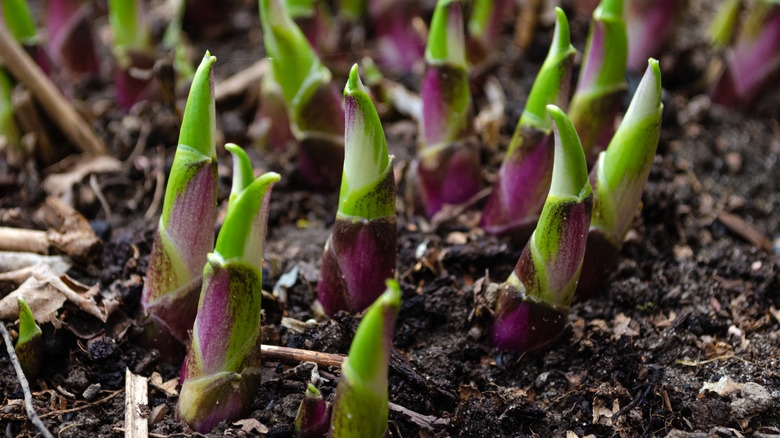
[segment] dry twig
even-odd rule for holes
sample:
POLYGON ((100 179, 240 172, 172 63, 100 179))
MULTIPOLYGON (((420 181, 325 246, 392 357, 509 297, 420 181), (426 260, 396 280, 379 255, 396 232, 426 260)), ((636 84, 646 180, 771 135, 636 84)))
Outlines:
POLYGON ((261 345, 261 354, 263 358, 270 360, 288 363, 309 362, 313 362, 323 366, 327 366, 340 367, 346 356, 338 354, 333 354, 292 348, 269 345, 261 345))
POLYGON ((72 143, 81 150, 87 153, 98 155, 106 154, 107 150, 103 142, 45 74, 40 69, 19 44, 10 34, 3 21, 0 25, 0 56, 8 70, 12 73, 14 77, 31 90, 42 107, 72 143))
POLYGON ((13 346, 12 340, 4 324, 0 323, 0 332, 4 340, 9 357, 13 365, 24 394, 25 409, 30 420, 44 437, 49 438, 53 438, 53 436, 48 430, 38 416, 34 408, 32 396, 27 380, 25 377, 13 346))

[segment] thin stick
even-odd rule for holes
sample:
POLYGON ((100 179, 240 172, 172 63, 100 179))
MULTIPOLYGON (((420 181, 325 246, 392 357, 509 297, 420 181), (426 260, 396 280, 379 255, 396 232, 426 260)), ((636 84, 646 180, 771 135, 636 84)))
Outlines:
POLYGON ((19 44, 10 34, 3 20, 0 24, 0 57, 13 76, 31 90, 43 108, 71 142, 82 151, 96 155, 104 155, 108 152, 103 142, 95 133, 57 88, 40 69, 19 44))
POLYGON ((24 394, 25 409, 30 420, 44 437, 49 438, 53 438, 53 436, 46 427, 38 416, 33 406, 32 395, 30 391, 28 383, 25 377, 13 346, 11 338, 3 323, 0 323, 0 332, 2 335, 11 361, 13 365, 24 394))
POLYGON ((310 361, 322 366, 327 366, 340 367, 346 357, 345 355, 325 353, 307 350, 269 345, 261 345, 261 356, 266 359, 271 360, 289 363, 294 363, 310 361))

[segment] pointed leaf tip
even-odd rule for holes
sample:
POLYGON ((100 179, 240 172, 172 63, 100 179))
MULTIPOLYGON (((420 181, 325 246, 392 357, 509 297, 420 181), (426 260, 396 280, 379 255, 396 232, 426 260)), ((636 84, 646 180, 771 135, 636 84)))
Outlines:
POLYGON ((225 144, 225 147, 233 156, 233 182, 231 192, 231 198, 236 196, 254 181, 254 172, 249 157, 243 149, 237 145, 232 143, 225 144))
POLYGON ((624 0, 602 0, 599 5, 594 12, 593 17, 601 19, 611 17, 615 17, 622 18, 623 14, 624 4, 624 0))
POLYGON ((426 54, 426 60, 430 63, 448 63, 465 68, 467 66, 465 48, 465 32, 463 20, 463 13, 460 0, 439 0, 436 5, 430 25, 426 54))
POLYGON ((307 389, 305 393, 305 396, 311 398, 317 398, 321 397, 321 393, 319 391, 312 383, 308 383, 307 389))
POLYGON ((356 62, 351 69, 348 78, 346 86, 344 92, 345 96, 350 94, 354 94, 356 91, 360 91, 365 92, 365 88, 360 78, 359 72, 359 68, 356 62))
POLYGON ((587 165, 581 143, 577 133, 572 123, 563 111, 555 105, 547 105, 547 109, 553 119, 555 139, 555 148, 552 180, 549 195, 581 197, 585 185, 589 185, 587 165))
POLYGON ((554 37, 551 46, 551 51, 555 50, 558 51, 567 51, 571 45, 570 30, 569 23, 566 14, 560 7, 556 7, 556 25, 554 31, 554 37))
POLYGON ((35 320, 30 308, 24 299, 20 296, 18 298, 19 314, 19 336, 16 344, 23 344, 27 342, 35 336, 41 334, 42 331, 35 321, 35 320))
POLYGON ((387 290, 380 298, 383 304, 393 307, 400 308, 401 300, 401 292, 399 282, 393 279, 386 279, 387 290))
POLYGON ((638 86, 634 96, 624 117, 624 122, 629 123, 645 117, 658 111, 661 106, 662 95, 661 76, 659 62, 651 57, 648 61, 648 66, 638 86))

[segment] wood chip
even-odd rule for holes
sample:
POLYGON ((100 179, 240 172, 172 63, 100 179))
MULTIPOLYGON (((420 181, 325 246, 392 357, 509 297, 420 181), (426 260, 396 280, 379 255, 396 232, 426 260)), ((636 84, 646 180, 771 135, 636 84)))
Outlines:
POLYGON ((147 416, 142 413, 148 411, 147 400, 147 383, 146 378, 134 374, 126 368, 125 404, 124 402, 125 412, 125 434, 125 438, 148 438, 148 421, 147 416))
POLYGON ((239 426, 244 433, 251 434, 255 433, 258 434, 266 434, 269 432, 269 428, 261 423, 257 419, 251 418, 237 421, 232 424, 235 426, 239 426))

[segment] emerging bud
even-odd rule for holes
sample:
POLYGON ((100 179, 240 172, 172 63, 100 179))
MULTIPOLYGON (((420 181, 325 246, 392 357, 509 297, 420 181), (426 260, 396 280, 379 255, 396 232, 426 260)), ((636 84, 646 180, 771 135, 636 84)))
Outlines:
POLYGON ((564 113, 557 107, 549 104, 548 109, 554 122, 555 146, 554 170, 550 190, 536 228, 522 253, 512 274, 501 286, 496 309, 496 317, 491 336, 493 345, 500 349, 527 351, 541 348, 556 339, 564 329, 569 307, 574 295, 582 265, 588 229, 591 218, 593 197, 584 155, 575 129, 564 113))
POLYGON ((35 379, 39 372, 42 366, 43 350, 42 331, 36 323, 29 307, 23 298, 19 296, 18 300, 19 312, 19 336, 15 348, 15 352, 26 377, 31 380, 35 379))
POLYGON ((546 105, 555 104, 562 108, 566 105, 571 76, 571 71, 576 52, 570 42, 569 23, 561 8, 556 8, 557 22, 551 47, 531 90, 524 111, 518 123, 482 216, 481 227, 491 234, 508 235, 518 242, 525 242, 532 232, 546 198, 552 176, 553 163, 552 120, 547 114, 546 105))
POLYGON ((628 50, 627 67, 633 71, 639 72, 644 68, 649 57, 658 55, 662 46, 666 43, 672 33, 678 17, 685 2, 677 0, 629 0, 625 19, 628 39, 628 50))
POLYGON ((623 18, 623 0, 603 0, 594 12, 583 62, 576 90, 569 107, 569 116, 581 140, 589 165, 593 164, 599 152, 605 149, 614 132, 614 122, 627 86, 625 79, 628 46, 626 28, 623 18))
POLYGON ((113 45, 112 50, 117 62, 114 74, 117 102, 121 109, 128 110, 137 102, 147 98, 153 78, 151 72, 155 62, 154 53, 154 47, 151 40, 151 32, 146 17, 143 0, 109 0, 109 22, 113 35, 113 45))
POLYGON ((715 47, 719 48, 728 46, 732 40, 735 28, 739 17, 741 0, 725 0, 719 7, 716 15, 708 28, 708 32, 711 44, 715 47))
POLYGON ((630 104, 629 108, 607 150, 601 154, 591 173, 591 179, 594 186, 594 208, 588 236, 587 250, 577 294, 586 297, 596 293, 614 265, 625 237, 633 222, 659 141, 663 106, 661 102, 661 76, 658 60, 650 59, 645 73, 630 104))
POLYGON ((502 31, 501 27, 503 22, 509 17, 514 17, 514 11, 517 2, 513 0, 474 0, 472 10, 467 23, 468 39, 467 44, 468 50, 467 50, 469 61, 474 65, 478 64, 485 60, 495 48, 502 31))
POLYGON ((388 368, 392 345, 393 329, 401 304, 401 288, 395 280, 387 280, 387 289, 367 311, 356 332, 348 356, 343 362, 341 378, 337 387, 333 408, 330 432, 330 438, 381 438, 387 430, 388 408, 388 368))
POLYGON ((78 77, 82 75, 92 77, 99 76, 99 62, 90 24, 87 4, 82 4, 81 0, 50 0, 49 5, 46 25, 49 39, 48 54, 55 65, 67 68, 70 73, 78 77))
POLYGON ((422 117, 420 125, 420 142, 417 158, 410 168, 410 189, 415 190, 417 210, 423 210, 428 217, 432 216, 446 204, 461 204, 477 193, 481 184, 481 172, 478 140, 474 136, 472 104, 466 62, 464 25, 460 0, 439 0, 433 15, 426 52, 427 67, 422 86, 422 117))
POLYGON ((777 79, 780 72, 780 4, 769 0, 760 0, 755 2, 742 28, 732 49, 727 53, 727 64, 721 75, 710 92, 713 101, 725 106, 748 106, 764 90, 777 84, 777 79))
POLYGON ((15 150, 21 150, 21 135, 15 119, 12 98, 12 94, 14 86, 14 82, 4 68, 0 67, 0 140, 15 150))
POLYGON ((379 52, 378 57, 378 62, 387 68, 400 70, 404 72, 411 72, 413 68, 423 57, 424 39, 412 24, 414 19, 419 16, 420 10, 419 0, 368 0, 369 17, 373 26, 373 31, 379 52))
POLYGON ((313 384, 309 383, 303 399, 299 407, 294 423, 297 437, 300 438, 322 438, 327 436, 329 428, 330 418, 330 407, 313 384))
POLYGON ((397 250, 396 245, 397 237, 395 207, 395 183, 392 168, 393 157, 388 156, 386 141, 379 116, 358 75, 358 67, 354 64, 344 91, 347 125, 345 133, 345 147, 346 151, 338 211, 333 231, 326 244, 322 261, 321 279, 318 285, 318 299, 329 316, 340 310, 357 313, 369 306, 384 290, 384 279, 394 277, 397 250))
POLYGON ((260 0, 259 5, 265 46, 275 77, 279 84, 287 107, 292 132, 299 143, 298 167, 307 183, 313 190, 328 191, 338 186, 344 155, 343 133, 344 129, 344 112, 341 99, 331 83, 331 73, 320 61, 304 35, 289 15, 282 0, 260 0))
POLYGON ((141 300, 144 312, 151 317, 150 334, 164 338, 167 332, 183 343, 187 341, 197 310, 200 282, 207 255, 214 245, 214 224, 216 219, 217 175, 215 105, 213 95, 212 66, 216 59, 206 52, 194 78, 185 111, 177 149, 166 189, 162 214, 152 250, 141 300))
POLYGON ((203 273, 203 284, 190 346, 181 373, 183 382, 178 403, 178 416, 198 432, 207 432, 220 421, 235 419, 246 412, 260 382, 260 346, 263 248, 266 232, 271 186, 280 179, 278 174, 266 173, 255 179, 248 157, 238 146, 230 144, 225 147, 233 154, 234 179, 226 216, 213 253, 209 254, 203 273))

